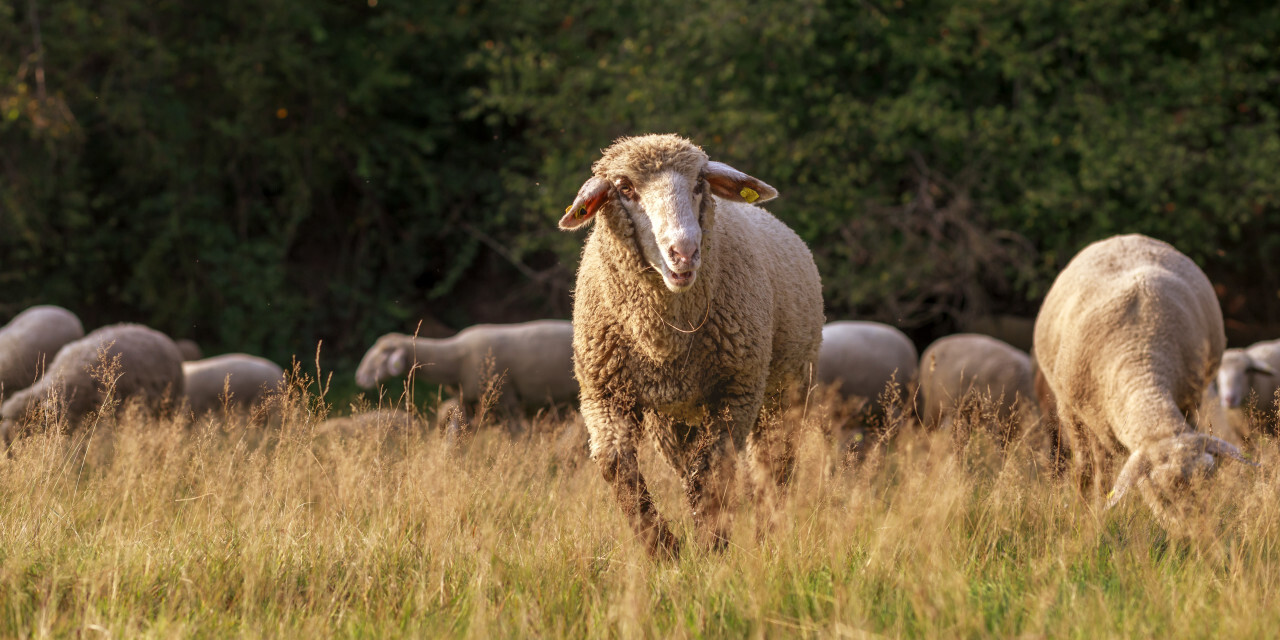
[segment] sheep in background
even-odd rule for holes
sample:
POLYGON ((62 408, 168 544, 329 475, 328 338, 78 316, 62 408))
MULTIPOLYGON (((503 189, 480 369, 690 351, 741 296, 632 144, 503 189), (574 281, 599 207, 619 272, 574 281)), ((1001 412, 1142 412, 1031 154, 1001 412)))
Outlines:
POLYGON ((243 410, 251 409, 269 395, 280 392, 285 383, 284 371, 281 367, 266 359, 245 354, 226 354, 205 359, 183 362, 184 396, 189 409, 197 416, 224 409, 243 410))
POLYGON ((195 361, 203 358, 202 351, 195 341, 188 339, 181 339, 176 341, 176 344, 183 356, 185 361, 195 361))
POLYGON ((1227 414, 1229 421, 1242 437, 1252 432, 1251 418, 1256 417, 1260 422, 1259 426, 1272 433, 1276 433, 1277 415, 1276 390, 1280 387, 1280 377, 1276 373, 1280 368, 1280 340, 1256 343, 1244 349, 1226 349, 1214 383, 1220 404, 1227 414))
POLYGON ((1128 455, 1117 477, 1107 506, 1113 506, 1136 486, 1152 510, 1169 522, 1176 522, 1191 481, 1214 471, 1223 456, 1243 460, 1236 446, 1194 429, 1186 417, 1195 415, 1205 389, 1220 363, 1225 341, 1221 311, 1209 280, 1195 264, 1169 244, 1140 235, 1125 235, 1093 243, 1081 251, 1059 275, 1047 295, 1036 322, 1033 353, 1055 404, 1058 427, 1072 451, 1073 467, 1083 491, 1099 497, 1112 477, 1118 456, 1128 455))
MULTIPOLYGON (((842 400, 835 409, 833 421, 838 431, 845 431, 844 426, 852 427, 847 436, 848 444, 841 443, 840 450, 848 449, 855 457, 860 456, 865 444, 869 442, 867 431, 877 431, 898 414, 883 407, 884 394, 891 384, 895 385, 898 399, 908 398, 917 375, 918 352, 910 339, 898 329, 886 324, 864 321, 837 321, 826 324, 822 330, 822 341, 817 369, 818 382, 831 385, 842 400), (863 404, 855 416, 848 416, 855 403, 863 404)), ((839 440, 846 440, 841 434, 836 434, 839 440)))
POLYGON ((0 329, 0 401, 15 392, 34 384, 62 346, 84 336, 82 324, 75 314, 63 308, 55 306, 34 306, 21 312, 0 329))
POLYGON ((498 401, 510 413, 521 407, 537 408, 560 402, 572 402, 577 398, 578 386, 573 377, 572 349, 573 329, 569 322, 558 320, 540 320, 517 324, 472 326, 449 338, 433 339, 394 333, 384 335, 368 350, 358 367, 356 377, 359 386, 370 390, 386 379, 406 375, 413 369, 415 378, 429 383, 459 388, 466 404, 474 404, 481 399, 491 378, 502 377, 498 401))
POLYGON ((993 435, 1005 446, 1020 435, 1033 433, 1040 421, 1030 355, 1002 341, 981 334, 956 334, 941 338, 927 347, 920 361, 920 413, 922 422, 926 427, 952 431, 959 447, 968 441, 970 427, 976 423, 985 423, 994 429, 993 435), (991 415, 982 415, 984 409, 995 409, 991 415))
POLYGON ((83 418, 102 406, 107 389, 103 382, 95 378, 95 373, 111 368, 118 357, 111 397, 123 401, 137 397, 154 410, 161 410, 183 394, 182 356, 173 341, 163 333, 136 324, 118 324, 97 329, 86 336, 64 346, 50 364, 45 375, 34 385, 9 397, 0 408, 0 434, 8 444, 18 435, 18 428, 29 412, 46 402, 55 402, 63 408, 67 423, 73 430, 83 418))
POLYGON ((605 151, 559 224, 568 231, 598 221, 586 242, 577 276, 573 314, 575 372, 581 387, 581 410, 589 432, 591 454, 643 544, 654 554, 677 555, 679 544, 656 508, 636 460, 642 434, 653 434, 659 452, 677 471, 701 534, 715 548, 728 544, 729 505, 738 451, 746 453, 759 500, 769 501, 789 476, 792 461, 791 426, 777 419, 789 388, 812 379, 820 345, 823 319, 820 277, 807 247, 791 229, 757 205, 778 195, 768 184, 709 158, 700 148, 675 134, 621 138, 605 151))

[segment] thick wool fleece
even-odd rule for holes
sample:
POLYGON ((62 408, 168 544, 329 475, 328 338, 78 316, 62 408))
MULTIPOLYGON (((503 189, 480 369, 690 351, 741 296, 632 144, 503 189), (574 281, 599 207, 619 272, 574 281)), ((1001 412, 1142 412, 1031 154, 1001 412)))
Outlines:
POLYGON ((182 396, 184 389, 181 353, 173 341, 163 333, 136 324, 119 324, 100 328, 81 339, 64 346, 49 366, 46 375, 34 385, 10 397, 0 408, 0 432, 7 442, 14 437, 14 429, 30 409, 46 399, 55 399, 65 404, 67 422, 73 429, 83 417, 101 406, 105 390, 100 382, 93 377, 93 371, 101 367, 102 355, 109 364, 119 355, 119 377, 115 380, 114 397, 120 400, 138 397, 154 408, 160 408, 182 396))
POLYGON ((0 400, 34 383, 62 346, 84 336, 82 325, 76 315, 64 308, 53 306, 36 306, 25 310, 0 329, 0 400))
MULTIPOLYGON (((623 507, 643 535, 669 536, 652 506, 634 464, 635 449, 644 431, 652 430, 661 452, 682 476, 690 502, 699 516, 713 517, 720 507, 703 494, 705 474, 729 473, 717 459, 699 454, 699 443, 727 438, 736 451, 746 450, 753 463, 764 464, 759 446, 762 410, 777 405, 786 387, 808 379, 818 356, 823 318, 820 278, 806 244, 791 230, 762 208, 707 196, 700 207, 702 265, 692 288, 677 294, 665 288, 661 275, 644 261, 628 211, 612 199, 602 208, 584 250, 578 274, 573 315, 575 372, 581 387, 581 407, 589 431, 592 454, 615 489, 623 507), (623 474, 634 474, 638 480, 629 489, 618 485, 623 474)), ((677 170, 697 185, 708 158, 697 146, 677 136, 646 136, 623 139, 608 149, 594 167, 595 175, 610 181, 622 175, 643 186, 654 171, 677 170)))
MULTIPOLYGON (((955 334, 937 340, 927 348, 921 358, 920 375, 921 417, 926 426, 937 427, 952 417, 960 406, 978 398, 968 398, 972 393, 987 398, 996 404, 997 421, 1001 427, 1031 428, 1039 419, 1030 358, 1028 354, 1000 340, 982 334, 955 334)), ((996 433, 1006 441, 1016 435, 1012 430, 1002 430, 996 433)))
POLYGON ((1225 343, 1222 315, 1210 282, 1196 264, 1167 243, 1139 235, 1124 235, 1097 242, 1083 249, 1060 274, 1045 299, 1035 325, 1034 356, 1052 399, 1063 436, 1071 446, 1082 488, 1100 496, 1113 476, 1116 455, 1161 448, 1194 431, 1185 418, 1194 414, 1204 390, 1220 363, 1225 343))

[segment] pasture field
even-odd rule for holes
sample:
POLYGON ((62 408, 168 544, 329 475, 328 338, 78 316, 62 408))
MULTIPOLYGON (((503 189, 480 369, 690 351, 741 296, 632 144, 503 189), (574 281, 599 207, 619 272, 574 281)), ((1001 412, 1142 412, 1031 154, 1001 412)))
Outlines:
POLYGON ((945 437, 904 427, 893 447, 855 467, 844 465, 822 433, 828 418, 815 406, 786 415, 802 428, 800 463, 788 499, 759 538, 753 505, 738 507, 732 548, 722 554, 697 550, 675 474, 646 446, 642 461, 663 513, 675 521, 686 551, 677 561, 652 561, 635 542, 605 482, 565 429, 581 428, 573 413, 540 415, 517 437, 496 428, 480 428, 460 446, 451 446, 434 430, 405 433, 375 427, 362 434, 323 434, 316 425, 332 409, 303 382, 285 400, 284 418, 267 428, 239 419, 186 421, 148 418, 128 412, 67 436, 40 434, 21 440, 0 466, 0 637, 793 637, 1264 637, 1280 629, 1280 449, 1272 439, 1254 444, 1259 470, 1233 464, 1197 497, 1207 508, 1197 523, 1170 535, 1135 497, 1109 513, 1090 506, 1017 445, 1007 457, 980 436, 958 457, 945 437))

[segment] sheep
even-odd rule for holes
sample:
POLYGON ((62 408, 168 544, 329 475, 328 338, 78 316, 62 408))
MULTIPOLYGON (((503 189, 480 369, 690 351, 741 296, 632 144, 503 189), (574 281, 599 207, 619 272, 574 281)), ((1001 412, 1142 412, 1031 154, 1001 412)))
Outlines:
POLYGON ((285 384, 284 370, 279 366, 267 359, 240 353, 183 362, 184 394, 188 409, 196 416, 223 409, 249 409, 272 393, 278 393, 285 384))
POLYGON ((1036 321, 1033 352, 1053 404, 1059 430, 1072 451, 1074 471, 1084 493, 1099 497, 1110 478, 1118 455, 1129 454, 1117 476, 1106 507, 1113 507, 1135 486, 1154 512, 1167 522, 1177 523, 1181 509, 1180 496, 1195 478, 1212 473, 1223 456, 1244 460, 1236 447, 1221 439, 1195 430, 1189 423, 1222 357, 1225 341, 1221 311, 1209 280, 1194 262, 1165 242, 1137 234, 1118 236, 1091 244, 1070 261, 1049 290, 1036 321))
POLYGON ((573 330, 569 322, 560 320, 539 320, 520 324, 472 326, 449 338, 433 339, 394 333, 384 335, 368 350, 357 369, 356 380, 360 387, 370 390, 388 378, 405 375, 414 369, 416 378, 430 383, 460 388, 462 398, 470 405, 480 401, 491 378, 503 376, 498 401, 510 412, 518 407, 535 408, 576 399, 579 387, 573 377, 572 352, 573 330))
POLYGON ((979 334, 953 334, 939 339, 926 348, 920 363, 920 416, 925 427, 952 431, 958 446, 968 441, 968 427, 975 422, 987 422, 997 429, 994 434, 1001 443, 1006 445, 1019 435, 1032 433, 1040 421, 1030 355, 996 338, 979 334), (995 412, 984 416, 978 415, 985 403, 995 412), (958 420, 962 415, 969 419, 958 420))
POLYGON ((22 311, 0 330, 0 401, 7 395, 32 385, 62 346, 85 335, 80 321, 74 313, 58 306, 35 306, 22 311))
POLYGON ((861 457, 864 446, 869 442, 866 431, 890 424, 899 414, 883 405, 884 395, 892 383, 900 397, 906 397, 908 386, 914 384, 917 373, 917 350, 909 338, 897 328, 882 323, 862 321, 837 321, 824 325, 817 369, 818 382, 831 387, 839 397, 832 422, 842 433, 846 424, 853 427, 839 447, 856 458, 861 457), (859 402, 863 403, 856 421, 848 412, 859 402))
POLYGON ((759 501, 769 501, 788 480, 793 459, 790 426, 776 418, 794 384, 812 381, 824 322, 820 279, 808 247, 791 229, 756 204, 775 198, 776 189, 723 163, 711 161, 702 149, 677 135, 650 135, 619 139, 605 151, 558 225, 572 231, 599 219, 586 242, 577 274, 573 312, 575 374, 581 387, 580 406, 589 433, 591 455, 646 549, 655 556, 678 556, 679 543, 655 507, 637 462, 637 447, 643 434, 651 434, 661 455, 678 471, 702 541, 719 550, 727 546, 730 517, 727 508, 733 486, 737 452, 745 452, 759 501))
POLYGON ((317 439, 332 437, 339 438, 360 437, 372 434, 383 434, 387 432, 407 433, 415 428, 419 420, 411 413, 401 409, 381 408, 345 416, 329 418, 315 427, 314 434, 317 439))
POLYGON ((112 398, 122 400, 139 398, 154 410, 164 410, 171 399, 181 397, 184 390, 181 353, 171 339, 161 332, 137 324, 118 324, 100 328, 62 348, 49 366, 46 374, 34 385, 9 397, 0 408, 0 434, 8 444, 17 436, 17 426, 29 413, 48 400, 62 405, 68 426, 74 429, 82 419, 103 405, 107 389, 102 380, 104 374, 113 376, 112 398), (118 369, 112 370, 118 359, 118 369))
POLYGON ((1280 377, 1275 373, 1280 367, 1280 340, 1256 343, 1244 349, 1226 349, 1214 383, 1220 405, 1227 413, 1230 423, 1244 433, 1249 432, 1251 414, 1256 414, 1269 431, 1275 432, 1277 413, 1276 392, 1280 385, 1280 377))
POLYGON ((203 358, 202 350, 195 341, 188 339, 181 339, 176 341, 176 344, 183 355, 185 361, 195 361, 203 358))
POLYGON ((914 379, 917 373, 917 350, 909 338, 897 328, 882 323, 862 321, 837 321, 825 325, 822 330, 822 340, 817 371, 818 380, 822 383, 834 385, 835 390, 844 397, 866 398, 875 408, 880 408, 881 396, 892 381, 902 385, 914 379))

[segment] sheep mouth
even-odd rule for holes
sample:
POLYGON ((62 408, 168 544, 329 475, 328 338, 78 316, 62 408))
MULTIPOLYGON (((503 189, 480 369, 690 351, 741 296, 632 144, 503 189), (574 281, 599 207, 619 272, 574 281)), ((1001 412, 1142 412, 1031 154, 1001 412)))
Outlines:
POLYGON ((692 286, 696 279, 697 273, 696 269, 682 272, 675 272, 664 264, 662 264, 659 270, 668 289, 673 292, 682 292, 692 286))

